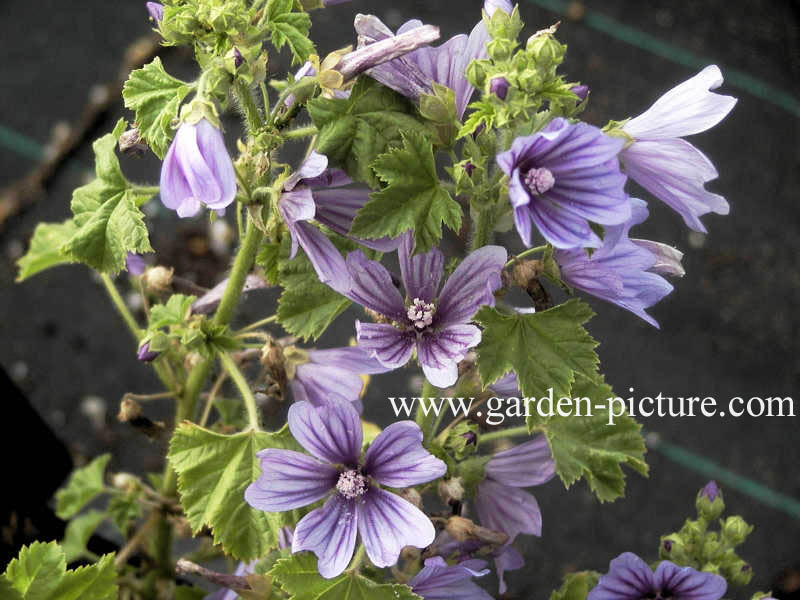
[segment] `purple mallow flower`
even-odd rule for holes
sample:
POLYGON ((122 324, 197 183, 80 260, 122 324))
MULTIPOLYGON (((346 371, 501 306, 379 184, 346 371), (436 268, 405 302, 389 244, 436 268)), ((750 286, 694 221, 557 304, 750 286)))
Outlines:
POLYGON ((184 121, 180 126, 162 164, 160 183, 160 194, 163 204, 168 208, 176 211, 180 217, 192 217, 200 211, 202 205, 218 211, 223 210, 234 201, 237 187, 235 173, 231 159, 227 151, 221 131, 204 117, 195 123, 184 121))
POLYGON ((630 208, 624 188, 626 177, 620 172, 617 155, 624 144, 623 139, 606 136, 596 127, 583 123, 570 124, 566 119, 554 118, 541 132, 516 139, 509 150, 498 155, 496 161, 509 178, 509 198, 513 208, 516 228, 526 246, 531 246, 531 220, 546 240, 558 248, 597 247, 602 242, 591 229, 589 222, 610 225, 623 224, 630 216, 630 208))
POLYGON ((608 573, 600 577, 595 588, 588 593, 587 600, 633 600, 656 599, 687 600, 719 600, 724 594, 727 588, 727 584, 724 578, 715 574, 697 571, 689 567, 679 567, 669 561, 662 561, 654 572, 642 559, 630 552, 625 552, 610 562, 608 573))
MULTIPOLYGON (((303 247, 320 280, 335 290, 343 294, 349 289, 350 283, 344 259, 330 240, 309 221, 314 220, 343 235, 347 235, 356 212, 369 200, 370 189, 362 188, 348 188, 353 181, 341 170, 327 168, 328 158, 313 151, 284 183, 284 190, 278 203, 278 208, 292 238, 291 258, 296 254, 298 244, 303 247)), ((384 252, 398 248, 398 239, 381 238, 377 240, 352 239, 367 247, 384 252)))
POLYGON ((624 124, 622 131, 633 140, 620 154, 624 170, 634 180, 681 215, 688 226, 695 231, 707 231, 698 217, 710 212, 726 215, 729 211, 728 203, 722 196, 706 191, 703 185, 719 176, 709 158, 691 144, 680 138, 707 130, 722 120, 732 109, 736 102, 735 98, 710 92, 723 83, 722 75, 717 65, 710 65, 693 77, 672 89, 658 99, 647 111, 624 124))
POLYGON ((261 476, 245 491, 245 500, 253 507, 264 511, 281 512, 303 507, 328 497, 324 505, 311 511, 297 523, 291 552, 310 550, 318 556, 318 571, 325 578, 336 577, 346 568, 353 554, 358 532, 370 561, 379 568, 395 565, 403 546, 423 548, 431 544, 436 532, 428 517, 408 501, 379 487, 403 488, 428 482, 443 476, 447 469, 446 464, 422 448, 423 433, 413 421, 395 422, 379 434, 361 457, 362 429, 358 412, 348 403, 333 401, 317 408, 308 402, 295 403, 289 408, 288 425, 293 436, 312 456, 289 450, 269 448, 257 453, 261 463, 261 476))
POLYGON ((143 256, 137 253, 128 252, 125 261, 126 269, 131 275, 138 276, 144 273, 146 265, 143 256))
POLYGON ((391 369, 382 365, 377 359, 370 357, 366 351, 356 346, 318 350, 305 351, 308 360, 297 365, 289 380, 289 384, 294 396, 295 401, 307 401, 316 406, 321 406, 331 399, 353 403, 357 410, 361 412, 360 398, 364 383, 361 375, 385 373, 391 369))
MULTIPOLYGON (((487 544, 475 539, 468 539, 464 541, 458 541, 447 532, 443 531, 436 540, 435 544, 442 556, 450 556, 455 554, 460 562, 468 561, 474 554, 481 553, 485 556, 487 544)), ((524 564, 524 558, 511 544, 507 543, 491 552, 495 565, 499 586, 499 594, 505 594, 507 587, 504 576, 505 572, 522 568, 524 564)))
POLYGON ((352 286, 346 296, 389 320, 391 322, 369 323, 356 322, 358 344, 386 367, 395 368, 405 365, 416 348, 418 360, 427 378, 433 385, 443 388, 454 384, 458 375, 457 363, 482 339, 480 329, 469 322, 482 305, 494 305, 493 292, 501 286, 500 274, 507 259, 506 249, 498 246, 485 246, 469 254, 455 270, 439 292, 444 263, 443 253, 437 249, 411 257, 413 241, 411 232, 402 236, 398 255, 406 296, 405 300, 394 284, 390 272, 377 261, 368 260, 360 250, 348 254, 346 263, 352 286))
POLYGON ((163 5, 157 2, 146 2, 145 5, 149 15, 154 21, 159 22, 163 19, 163 13, 164 9, 163 5))
MULTIPOLYGON (((481 20, 473 29, 469 36, 460 33, 436 48, 426 47, 420 48, 406 55, 365 71, 369 76, 400 93, 414 100, 418 100, 420 95, 433 93, 433 82, 449 87, 455 94, 455 102, 458 119, 462 117, 474 90, 465 75, 466 68, 472 60, 486 58, 486 44, 489 38, 485 25, 481 20)), ((358 15, 355 22, 355 29, 359 36, 359 47, 390 38, 396 35, 379 19, 371 15, 358 15)), ((397 31, 398 36, 423 26, 420 20, 412 20, 403 24, 397 31)))
POLYGON ((495 454, 490 458, 485 468, 485 479, 478 485, 475 506, 479 521, 484 527, 506 533, 509 537, 507 544, 511 544, 519 533, 525 533, 540 536, 542 525, 541 513, 535 497, 519 488, 543 484, 551 479, 555 473, 555 465, 545 436, 540 435, 529 441, 495 454))
POLYGON ((451 600, 455 598, 462 600, 491 600, 491 596, 472 581, 472 577, 480 577, 489 573, 485 561, 477 559, 467 560, 451 566, 440 556, 425 559, 423 568, 408 583, 414 593, 426 600, 451 600))
POLYGON ((646 203, 631 197, 630 201, 632 216, 624 225, 607 228, 602 246, 589 256, 582 248, 555 251, 554 258, 559 266, 562 280, 569 285, 629 310, 655 327, 660 326, 645 310, 655 304, 672 291, 674 287, 657 273, 683 273, 679 258, 675 261, 675 255, 681 256, 680 252, 665 245, 629 239, 628 232, 631 227, 644 221, 648 215, 646 203))

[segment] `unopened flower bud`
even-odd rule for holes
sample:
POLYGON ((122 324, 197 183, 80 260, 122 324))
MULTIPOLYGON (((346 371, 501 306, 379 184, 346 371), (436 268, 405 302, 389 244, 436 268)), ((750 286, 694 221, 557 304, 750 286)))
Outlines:
POLYGON ((462 481, 458 476, 453 478, 439 481, 438 486, 438 493, 444 502, 448 504, 452 502, 459 502, 463 499, 464 493, 464 489, 462 481))
POLYGON ((458 516, 449 517, 445 526, 445 530, 454 538, 458 541, 477 540, 487 544, 498 546, 505 544, 509 537, 506 533, 489 529, 478 525, 469 519, 458 516))
POLYGON ((739 586, 743 586, 748 584, 752 578, 754 573, 752 567, 746 562, 740 560, 727 569, 728 579, 731 585, 739 586))
POLYGON ((234 67, 237 69, 242 65, 244 61, 244 57, 238 49, 239 48, 235 48, 233 49, 234 61, 234 67))
POLYGON ((586 85, 576 85, 569 90, 576 95, 579 99, 579 103, 584 101, 588 97, 589 91, 589 87, 586 85))
POLYGON ((142 409, 140 404, 131 398, 126 397, 121 402, 119 411, 117 418, 120 422, 124 423, 132 421, 141 417, 142 415, 142 409))
POLYGON ((137 359, 142 362, 151 362, 157 358, 160 354, 159 352, 151 351, 149 341, 147 341, 140 345, 137 352, 137 359))
POLYGON ((725 506, 722 493, 715 481, 711 480, 699 491, 696 500, 696 508, 699 515, 708 520, 714 520, 718 518, 724 510, 725 506))
POLYGON ((739 516, 731 516, 726 519, 722 525, 721 529, 722 535, 726 541, 733 545, 740 545, 752 531, 753 527, 749 525, 739 516))
POLYGON ((161 294, 169 290, 171 286, 174 272, 174 268, 169 268, 162 266, 155 266, 146 270, 143 276, 143 283, 147 292, 156 295, 161 294))
POLYGON ((163 5, 157 2, 145 2, 146 8, 151 18, 158 23, 163 19, 163 13, 164 9, 163 5))
POLYGON ((506 99, 509 87, 509 82, 504 76, 498 76, 491 79, 490 84, 490 92, 498 97, 499 99, 504 100, 506 99))
POLYGON ((139 480, 136 476, 129 473, 122 472, 114 474, 112 478, 112 484, 115 488, 126 491, 131 489, 138 485, 139 480))
POLYGON ((131 128, 121 134, 118 141, 118 146, 121 153, 131 156, 139 157, 144 155, 148 149, 147 145, 141 137, 140 131, 136 128, 131 128))
POLYGON ((462 164, 462 166, 468 177, 471 177, 473 172, 474 171, 476 167, 475 166, 471 161, 468 160, 462 164))

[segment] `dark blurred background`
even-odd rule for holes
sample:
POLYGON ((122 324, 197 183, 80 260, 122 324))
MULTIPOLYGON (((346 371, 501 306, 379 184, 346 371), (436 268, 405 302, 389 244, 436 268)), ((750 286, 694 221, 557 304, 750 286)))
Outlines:
MULTIPOLYGON (((601 344, 599 350, 607 379, 621 395, 707 396, 724 403, 733 396, 797 397, 800 378, 800 271, 800 227, 798 129, 800 86, 800 6, 791 0, 724 1, 612 0, 584 4, 542 0, 519 0, 526 36, 561 19, 558 37, 569 46, 563 72, 591 87, 592 95, 584 119, 597 125, 641 113, 662 93, 709 63, 717 63, 728 78, 721 91, 740 98, 731 115, 712 131, 691 138, 716 164, 721 177, 709 187, 729 199, 731 215, 705 217, 709 235, 690 234, 678 216, 650 197, 651 218, 635 235, 674 244, 685 251, 686 276, 676 283, 676 291, 651 311, 662 325, 659 332, 621 309, 590 300, 598 315, 588 327, 601 344)), ((0 188, 5 188, 0 205, 0 364, 21 392, 7 397, 4 441, 10 448, 15 496, 35 492, 46 499, 67 471, 57 446, 42 447, 47 437, 33 429, 38 414, 78 463, 108 450, 114 453, 111 469, 138 472, 159 470, 165 441, 151 442, 115 419, 119 400, 126 391, 144 393, 161 391, 149 368, 136 361, 134 344, 93 276, 82 266, 62 266, 15 285, 15 260, 24 252, 36 223, 66 219, 72 189, 85 182, 92 166, 90 142, 126 113, 118 96, 105 97, 101 86, 117 79, 128 45, 149 32, 144 2, 91 0, 81 2, 4 0, 0 5, 2 93, 0 97, 0 188), (20 183, 41 157, 69 139, 70 131, 81 139, 63 162, 20 183), (36 435, 37 451, 27 455, 31 435, 36 435), (86 106, 102 109, 97 119, 86 106)), ((696 458, 681 466, 656 447, 648 453, 650 479, 629 475, 626 499, 601 506, 580 482, 567 493, 557 480, 535 490, 545 519, 542 538, 520 538, 527 568, 507 575, 513 598, 544 598, 570 569, 606 570, 609 560, 625 550, 655 560, 659 535, 677 530, 692 512, 695 493, 708 480, 696 458)), ((797 418, 648 418, 644 426, 667 442, 790 497, 800 499, 797 418)), ((774 589, 781 598, 800 588, 800 518, 723 484, 727 507, 757 527, 740 551, 757 573, 747 590, 730 590, 731 597, 749 598, 752 591, 774 589)), ((481 2, 434 1, 393 2, 360 0, 315 13, 312 34, 321 55, 354 41, 351 18, 358 12, 373 12, 394 28, 411 17, 441 26, 443 38, 470 30, 479 17, 481 2)), ((154 203, 149 225, 159 262, 207 287, 223 277, 229 258, 225 229, 210 230, 205 220, 178 222, 154 203)), ((385 425, 392 419, 385 396, 415 393, 406 371, 375 378, 365 415, 385 425)), ((266 291, 251 294, 238 316, 241 324, 271 313, 276 294, 266 291)), ((123 169, 134 181, 157 182, 159 162, 152 156, 137 160, 123 159, 123 169)), ((21 535, 49 534, 44 520, 0 525, 7 548, 21 535)), ((169 48, 161 53, 169 71, 186 79, 195 75, 187 53, 169 48)), ((351 313, 344 314, 319 343, 339 346, 353 334, 351 313)), ((148 416, 164 419, 170 414, 165 400, 147 404, 148 416)), ((284 57, 269 64, 273 74, 282 73, 288 64, 284 57)), ((520 247, 514 235, 505 238, 512 252, 520 247)))

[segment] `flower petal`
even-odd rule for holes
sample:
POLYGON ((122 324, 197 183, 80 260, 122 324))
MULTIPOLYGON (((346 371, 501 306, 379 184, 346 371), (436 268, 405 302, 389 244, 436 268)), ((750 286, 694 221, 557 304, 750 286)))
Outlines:
POLYGON ((393 284, 391 275, 379 262, 367 259, 361 249, 347 254, 346 264, 352 281, 352 285, 346 296, 352 300, 371 310, 379 313, 393 320, 401 321, 405 318, 406 314, 403 298, 398 290, 393 284))
POLYGON ((364 471, 383 485, 395 488, 408 487, 428 482, 443 476, 447 470, 446 463, 430 454, 422 445, 423 434, 419 426, 412 421, 402 421, 393 423, 387 427, 377 436, 368 449, 365 456, 364 471))
POLYGON ((451 600, 455 598, 462 600, 491 600, 491 596, 484 590, 472 582, 472 577, 479 577, 489 573, 489 570, 484 568, 486 564, 483 560, 469 560, 450 566, 441 556, 425 559, 424 566, 408 584, 413 592, 426 600, 451 600))
POLYGON ((450 325, 439 331, 423 335, 417 342, 418 360, 430 382, 437 387, 444 388, 451 386, 456 382, 458 374, 457 365, 466 355, 469 349, 479 344, 482 336, 479 328, 473 325, 459 324, 450 325))
POLYGON ((627 552, 622 554, 610 562, 608 573, 600 577, 596 586, 587 594, 587 600, 639 600, 653 594, 658 590, 655 586, 653 573, 649 566, 640 558, 633 553, 627 552))
POLYGON ((354 501, 345 499, 334 493, 323 506, 312 511, 303 517, 296 526, 292 545, 292 553, 310 549, 318 558, 317 570, 325 578, 332 578, 341 574, 350 562, 355 548, 358 514, 354 501))
POLYGON ((475 503, 477 512, 481 525, 490 529, 506 533, 509 537, 507 543, 511 543, 519 533, 541 536, 542 520, 541 512, 534 496, 518 488, 504 485, 486 478, 479 484, 475 503))
POLYGON ((291 237, 292 245, 290 253, 290 258, 294 258, 296 254, 298 244, 297 223, 313 219, 315 215, 315 206, 313 197, 311 191, 307 188, 303 188, 296 191, 282 193, 278 203, 278 209, 290 233, 291 237))
POLYGON ((284 188, 287 192, 293 190, 297 184, 304 180, 314 178, 322 174, 327 169, 328 157, 313 150, 303 161, 296 171, 288 178, 284 181, 284 188))
POLYGON ((403 235, 401 239, 401 244, 398 250, 398 255, 403 283, 409 300, 420 299, 427 303, 431 302, 435 297, 438 290, 443 272, 444 256, 439 249, 435 248, 428 252, 412 256, 413 236, 410 232, 403 235))
POLYGON ((323 406, 316 407, 307 402, 296 402, 289 408, 288 423, 291 433, 301 446, 314 456, 329 463, 355 466, 359 459, 362 440, 362 429, 358 413, 349 403, 332 401, 323 406))
POLYGON ((451 324, 468 322, 482 305, 494 306, 494 291, 502 285, 500 274, 507 260, 507 252, 503 247, 490 245, 471 252, 461 263, 450 276, 441 291, 433 323, 434 327, 441 327, 451 324))
POLYGON ((358 373, 341 369, 333 366, 309 363, 296 366, 295 377, 289 382, 296 401, 308 401, 317 406, 323 405, 330 400, 336 400, 344 402, 355 402, 359 400, 363 387, 363 380, 358 373))
POLYGON ((389 324, 363 323, 356 320, 356 333, 359 346, 386 367, 392 369, 405 365, 411 357, 415 344, 413 332, 404 332, 389 324))
POLYGON ((505 571, 516 570, 522 568, 525 563, 523 556, 512 546, 507 544, 501 547, 494 556, 495 566, 499 583, 499 587, 498 591, 500 595, 505 594, 507 587, 504 576, 505 571))
POLYGON ((204 202, 208 208, 217 210, 225 208, 234 201, 237 189, 237 183, 232 161, 225 145, 222 132, 206 119, 202 119, 196 124, 197 145, 205 163, 209 168, 218 187, 219 193, 214 199, 204 202))
POLYGON ((309 505, 324 497, 334 489, 339 475, 338 470, 329 465, 321 463, 315 459, 299 452, 271 448, 260 451, 257 455, 260 459, 261 471, 260 477, 245 490, 245 500, 251 506, 260 510, 272 512, 282 512, 309 505))
POLYGON ((320 281, 324 283, 340 294, 347 295, 352 285, 352 281, 344 258, 328 237, 321 231, 309 223, 301 221, 294 226, 295 238, 305 252, 315 271, 320 281))
POLYGON ((412 504, 396 495, 376 487, 371 487, 357 506, 358 530, 366 550, 367 555, 376 567, 388 567, 396 564, 401 551, 406 546, 423 548, 431 544, 435 537, 435 529, 429 518, 412 504))
POLYGON ((555 464, 545 435, 539 435, 534 439, 511 448, 494 454, 486 465, 486 476, 499 483, 510 486, 519 487, 525 487, 543 484, 551 479, 555 474, 555 464))
POLYGON ((669 590, 671 597, 677 600, 719 600, 725 593, 728 585, 724 578, 716 574, 705 572, 699 572, 690 567, 679 567, 669 561, 662 561, 658 566, 654 575, 654 582, 657 589, 664 590, 669 590))

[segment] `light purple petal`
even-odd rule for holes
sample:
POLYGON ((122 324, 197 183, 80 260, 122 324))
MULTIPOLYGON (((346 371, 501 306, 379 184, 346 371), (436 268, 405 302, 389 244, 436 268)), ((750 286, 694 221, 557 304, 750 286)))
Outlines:
POLYGON ((321 350, 315 349, 308 352, 310 363, 330 366, 360 374, 374 374, 385 373, 388 369, 382 365, 361 348, 357 346, 349 346, 345 347, 335 348, 321 350))
POLYGON ((312 511, 303 517, 296 526, 292 546, 292 553, 310 549, 318 558, 317 570, 325 578, 334 578, 343 572, 352 558, 355 547, 358 517, 355 502, 334 493, 323 506, 312 511))
POLYGON ((705 572, 699 572, 689 567, 679 567, 669 561, 662 561, 658 566, 654 575, 654 582, 657 589, 669 591, 671 597, 677 600, 719 600, 725 593, 728 585, 724 578, 716 574, 705 572))
POLYGON ((485 246, 470 253, 449 277, 441 291, 433 323, 436 328, 451 324, 468 322, 482 305, 494 306, 494 291, 502 285, 500 274, 507 260, 507 251, 499 246, 485 246))
POLYGON ((324 497, 334 489, 339 475, 338 470, 329 465, 321 463, 315 459, 299 452, 277 449, 264 449, 257 454, 260 460, 261 472, 260 477, 245 490, 245 500, 251 506, 257 509, 270 512, 282 512, 309 505, 324 497))
MULTIPOLYGON (((196 314, 207 314, 212 312, 219 304, 230 279, 226 278, 205 294, 196 300, 191 306, 192 312, 196 314)), ((254 274, 251 274, 246 277, 242 292, 243 295, 255 289, 262 289, 268 287, 267 282, 259 276, 254 274)))
POLYGON ((401 421, 393 423, 387 427, 377 436, 368 449, 365 456, 364 472, 368 474, 382 484, 394 488, 408 487, 428 482, 443 476, 447 470, 446 463, 430 454, 422 445, 423 434, 419 426, 412 421, 401 421))
POLYGON ((359 400, 363 387, 363 380, 357 372, 349 371, 333 366, 308 362, 297 366, 294 378, 289 382, 296 401, 306 400, 317 406, 323 405, 330 400, 336 400, 344 402, 355 402, 359 400))
POLYGON ((342 464, 355 467, 359 459, 362 440, 362 430, 359 416, 356 410, 348 403, 334 401, 318 408, 307 402, 296 402, 288 410, 288 425, 293 436, 304 449, 321 460, 334 464, 342 464))
POLYGON ((722 84, 723 78, 717 65, 709 65, 693 77, 673 88, 662 96, 644 113, 629 121, 623 126, 623 130, 636 139, 657 139, 676 138, 702 132, 716 125, 730 112, 737 101, 734 97, 709 92, 722 84))
POLYGON ((481 332, 479 328, 473 325, 461 324, 447 326, 442 330, 424 334, 417 342, 418 360, 428 380, 436 387, 445 388, 454 384, 458 376, 457 364, 465 357, 469 349, 479 344, 481 339, 481 332))
POLYGON ((359 347, 366 351, 370 356, 375 358, 384 366, 390 369, 398 368, 406 364, 411 357, 415 344, 415 338, 413 332, 402 331, 389 324, 369 323, 364 323, 357 320, 356 325, 357 338, 359 347))
POLYGON ((237 189, 237 183, 232 161, 225 145, 223 136, 221 131, 205 119, 201 119, 196 126, 198 148, 213 176, 215 182, 219 187, 219 194, 209 201, 204 201, 207 207, 216 210, 223 209, 234 201, 237 189))
POLYGON ((333 243, 325 234, 311 224, 301 221, 296 224, 294 229, 296 238, 312 265, 320 281, 342 295, 347 295, 351 287, 352 281, 345 260, 333 243))
POLYGON ((489 386, 494 393, 500 397, 520 397, 521 393, 516 375, 513 371, 511 371, 489 386))
POLYGON ((483 7, 483 10, 491 17, 495 11, 499 9, 506 13, 510 15, 513 10, 513 6, 509 0, 485 0, 483 7))
POLYGON ((547 440, 545 436, 539 435, 534 439, 493 455, 485 467, 486 476, 499 483, 510 486, 519 487, 525 487, 543 484, 551 479, 555 474, 555 466, 547 440))
POLYGON ((662 243, 649 240, 635 239, 630 239, 634 244, 652 253, 656 258, 656 262, 650 269, 650 271, 661 275, 667 275, 681 277, 685 276, 685 271, 682 265, 683 252, 672 246, 662 243))
POLYGON ((297 224, 303 221, 308 221, 314 218, 316 210, 313 197, 310 189, 306 188, 302 188, 295 191, 283 193, 278 202, 278 209, 291 235, 292 244, 290 254, 290 259, 295 257, 298 245, 297 224))
POLYGON ((512 546, 507 544, 500 548, 494 556, 495 566, 499 583, 499 594, 505 594, 507 587, 504 576, 505 572, 522 568, 525 563, 523 556, 512 546))
POLYGON ((398 250, 398 255, 403 283, 409 300, 420 299, 427 303, 431 302, 437 294, 443 272, 444 256, 439 249, 435 248, 428 252, 412 256, 413 236, 410 232, 401 236, 401 244, 398 250))
POLYGON ((471 560, 449 566, 441 556, 425 559, 424 566, 408 584, 414 593, 420 596, 425 600, 452 600, 457 598, 461 600, 491 600, 491 596, 484 590, 471 581, 472 577, 479 577, 489 573, 489 570, 484 568, 486 564, 483 560, 471 560))
POLYGON ((346 261, 347 267, 352 279, 352 285, 346 296, 356 302, 395 321, 403 321, 407 315, 402 295, 394 285, 390 273, 379 262, 367 259, 361 250, 348 253, 346 261))
POLYGON ((316 206, 316 220, 338 233, 347 237, 368 248, 383 252, 389 252, 397 249, 400 243, 400 239, 384 237, 373 240, 354 237, 349 235, 349 231, 356 213, 369 199, 370 190, 365 188, 342 188, 332 187, 324 189, 315 189, 313 193, 316 206))
POLYGON ((409 546, 423 548, 431 544, 435 537, 435 529, 429 518, 412 504, 396 495, 376 487, 371 487, 357 506, 358 519, 358 530, 369 558, 376 567, 389 567, 396 564, 402 548, 409 546))
POLYGON ((475 503, 478 516, 481 525, 490 529, 506 533, 509 537, 508 543, 512 543, 518 534, 523 533, 540 536, 542 527, 542 515, 535 497, 529 493, 515 487, 503 485, 489 479, 485 479, 479 484, 475 503))
POLYGON ((652 570, 641 558, 630 552, 625 552, 610 562, 608 573, 600 577, 596 586, 587 594, 587 600, 638 600, 645 598, 657 591, 654 585, 654 578, 652 570))
POLYGON ((313 150, 303 161, 296 171, 288 178, 284 181, 284 190, 291 191, 303 180, 319 177, 327 168, 328 164, 328 157, 313 150))
POLYGON ((729 206, 724 197, 705 190, 704 183, 717 178, 717 172, 710 160, 701 152, 686 141, 678 139, 663 139, 665 140, 635 142, 620 154, 625 172, 638 183, 681 215, 688 226, 695 231, 705 232, 706 230, 699 217, 709 212, 713 212, 724 215, 729 213, 729 206))
POLYGON ((125 269, 132 275, 137 276, 143 274, 146 268, 146 264, 142 255, 137 253, 127 252, 125 262, 125 269))

